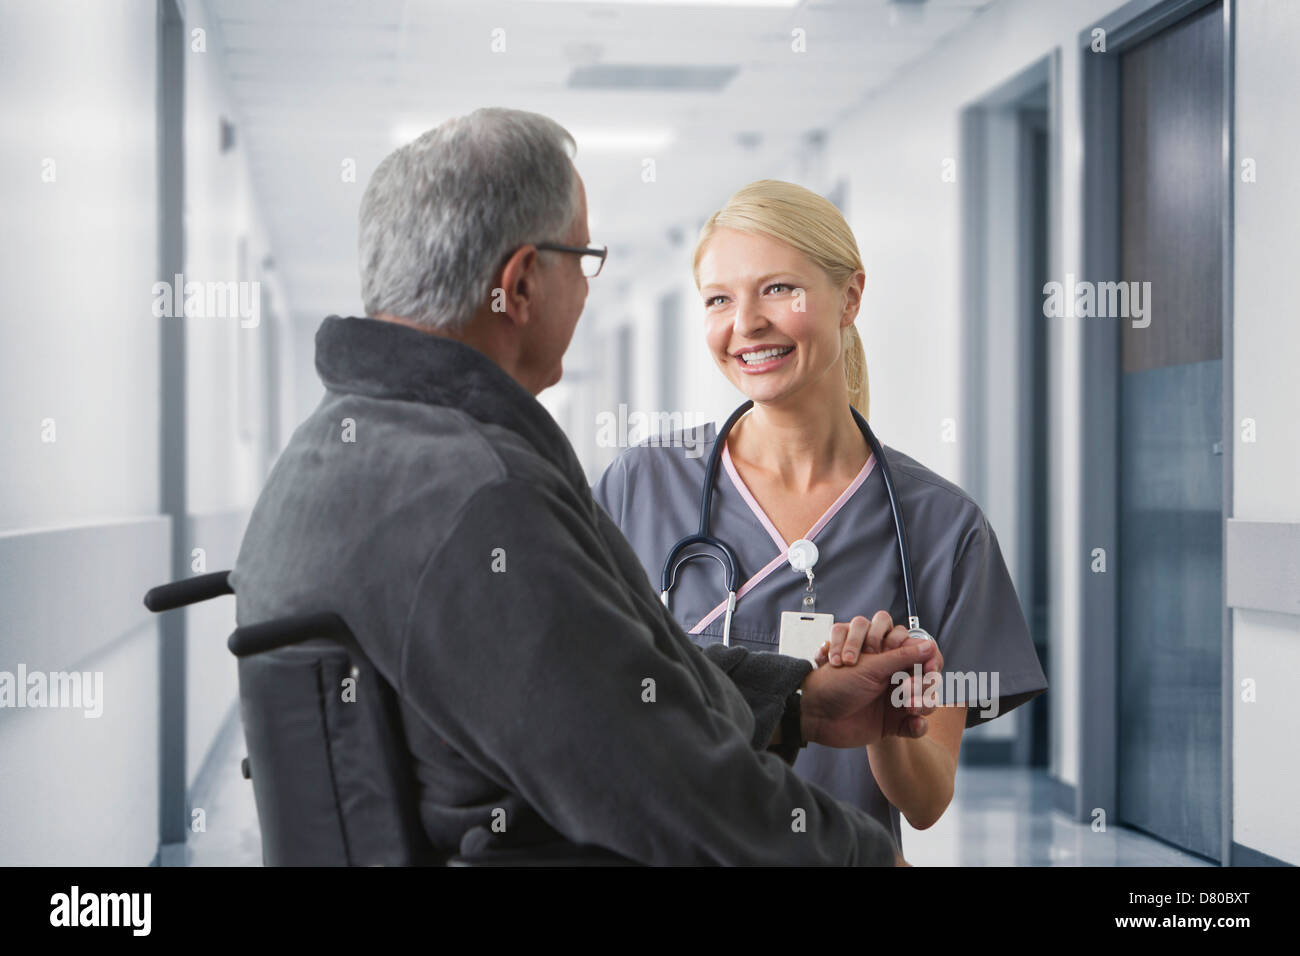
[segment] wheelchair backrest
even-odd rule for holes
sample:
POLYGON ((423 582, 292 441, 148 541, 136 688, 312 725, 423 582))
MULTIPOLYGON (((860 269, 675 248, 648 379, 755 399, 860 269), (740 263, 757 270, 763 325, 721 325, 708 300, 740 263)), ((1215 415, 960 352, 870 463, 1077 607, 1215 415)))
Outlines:
POLYGON ((309 638, 294 644, 239 656, 240 707, 263 844, 263 860, 267 866, 396 866, 440 863, 424 833, 418 814, 419 795, 400 719, 396 694, 359 649, 329 638, 309 638))
MULTIPOLYGON (((444 863, 426 837, 419 816, 419 793, 395 692, 372 665, 341 618, 329 612, 274 620, 236 629, 227 644, 238 660, 240 709, 263 846, 263 862, 269 866, 423 865, 444 863)), ((145 597, 146 607, 158 613, 233 592, 224 570, 153 588, 145 597)))

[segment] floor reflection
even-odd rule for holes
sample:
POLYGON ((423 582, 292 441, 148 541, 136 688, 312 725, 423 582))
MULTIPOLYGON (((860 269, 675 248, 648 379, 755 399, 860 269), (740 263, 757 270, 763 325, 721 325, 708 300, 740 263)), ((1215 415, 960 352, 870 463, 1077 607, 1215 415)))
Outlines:
MULTIPOLYGON (((1052 809, 1050 785, 1045 772, 1017 768, 964 766, 959 770, 955 800, 941 820, 927 831, 916 831, 904 825, 904 855, 915 866, 1206 866, 1211 864, 1130 829, 1112 825, 1103 832, 1094 832, 1090 825, 1071 821, 1052 809)), ((220 736, 212 761, 196 783, 193 806, 205 810, 206 831, 191 835, 187 855, 190 866, 261 866, 261 846, 251 782, 241 776, 240 765, 245 749, 237 714, 220 736)))

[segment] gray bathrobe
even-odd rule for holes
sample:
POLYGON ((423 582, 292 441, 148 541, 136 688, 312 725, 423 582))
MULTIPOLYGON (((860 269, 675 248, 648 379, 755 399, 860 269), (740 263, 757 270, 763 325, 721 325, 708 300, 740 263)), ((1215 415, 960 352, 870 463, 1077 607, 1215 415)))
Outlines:
POLYGON ((784 759, 765 748, 810 665, 791 658, 716 645, 698 649, 663 608, 635 553, 593 496, 566 436, 537 400, 480 351, 380 320, 329 317, 317 333, 316 367, 328 391, 318 407, 296 430, 256 502, 232 578, 239 624, 328 609, 342 616, 380 672, 397 690, 421 789, 421 821, 436 849, 473 855, 524 846, 594 846, 646 864, 892 864, 894 843, 879 822, 801 779, 784 759))

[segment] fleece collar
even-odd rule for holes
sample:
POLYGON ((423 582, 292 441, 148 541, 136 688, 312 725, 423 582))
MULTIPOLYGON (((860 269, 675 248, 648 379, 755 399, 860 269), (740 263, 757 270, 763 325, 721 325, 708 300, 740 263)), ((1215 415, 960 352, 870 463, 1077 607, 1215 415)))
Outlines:
POLYGON ((384 399, 412 401, 458 409, 482 422, 507 428, 525 438, 538 454, 552 463, 578 487, 587 489, 585 475, 567 438, 547 410, 530 393, 483 353, 462 343, 384 320, 331 316, 325 319, 316 335, 316 368, 325 386, 330 390, 384 399))

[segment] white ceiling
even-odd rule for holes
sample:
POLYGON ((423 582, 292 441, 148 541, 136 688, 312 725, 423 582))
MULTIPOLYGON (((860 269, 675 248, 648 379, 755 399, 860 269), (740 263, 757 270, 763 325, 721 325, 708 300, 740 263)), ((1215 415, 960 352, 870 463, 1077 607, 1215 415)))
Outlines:
POLYGON ((236 109, 237 134, 247 150, 279 270, 295 312, 310 317, 359 309, 354 227, 361 192, 373 168, 391 149, 441 120, 492 104, 547 113, 578 134, 577 164, 587 186, 594 240, 612 247, 607 272, 614 276, 636 259, 638 247, 663 243, 669 227, 702 221, 738 186, 787 168, 817 131, 824 131, 907 65, 962 28, 992 0, 807 0, 786 8, 547 0, 448 2, 405 0, 205 0, 214 20, 236 109), (720 89, 601 89, 570 86, 575 69, 618 66, 735 68, 720 89), (673 136, 668 144, 603 149, 583 133, 664 133, 673 136), (357 182, 344 184, 339 173, 347 158, 356 160, 357 182), (657 182, 641 181, 644 157, 655 159, 657 182), (792 51, 793 29, 805 30, 806 53, 792 51), (505 52, 492 52, 494 29, 504 30, 505 52))

